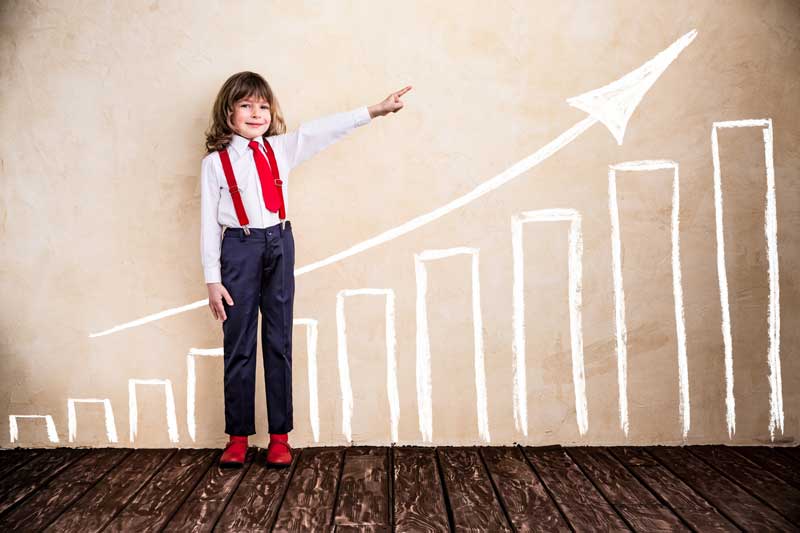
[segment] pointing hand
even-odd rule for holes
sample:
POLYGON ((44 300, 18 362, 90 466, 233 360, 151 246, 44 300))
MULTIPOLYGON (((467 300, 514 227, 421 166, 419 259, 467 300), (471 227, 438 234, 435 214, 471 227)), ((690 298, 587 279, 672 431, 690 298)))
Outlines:
POLYGON ((407 86, 400 90, 392 93, 385 99, 381 102, 372 106, 369 106, 370 116, 372 117, 385 115, 389 113, 394 113, 403 108, 404 104, 400 98, 412 88, 411 86, 407 86))

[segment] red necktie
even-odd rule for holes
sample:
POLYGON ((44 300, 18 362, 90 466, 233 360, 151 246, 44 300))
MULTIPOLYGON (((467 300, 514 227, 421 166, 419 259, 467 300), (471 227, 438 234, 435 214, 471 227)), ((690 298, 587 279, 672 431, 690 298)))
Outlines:
POLYGON ((251 140, 248 146, 252 149, 261 184, 262 192, 266 208, 270 211, 277 212, 280 206, 280 199, 281 195, 275 183, 266 158, 261 150, 257 141, 251 140))

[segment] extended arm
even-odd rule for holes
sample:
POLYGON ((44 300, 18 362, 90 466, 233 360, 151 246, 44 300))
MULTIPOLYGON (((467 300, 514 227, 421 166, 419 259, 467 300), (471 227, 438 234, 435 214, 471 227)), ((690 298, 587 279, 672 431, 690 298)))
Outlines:
POLYGON ((346 135, 358 127, 370 122, 372 117, 367 107, 363 106, 349 111, 341 112, 302 123, 297 130, 269 138, 270 143, 274 141, 276 148, 281 149, 291 170, 314 155, 346 135))
POLYGON ((404 106, 399 97, 412 88, 408 86, 399 91, 392 93, 380 103, 369 106, 363 106, 349 111, 336 113, 301 124, 297 130, 268 138, 282 151, 291 170, 323 149, 329 146, 355 129, 370 122, 372 118, 396 112, 404 106))

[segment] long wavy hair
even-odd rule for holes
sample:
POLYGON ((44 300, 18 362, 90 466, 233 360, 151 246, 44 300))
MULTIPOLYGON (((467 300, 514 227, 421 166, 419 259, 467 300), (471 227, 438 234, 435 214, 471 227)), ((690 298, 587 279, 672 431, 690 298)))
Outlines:
POLYGON ((211 120, 209 128, 205 133, 206 137, 206 154, 226 148, 230 142, 234 131, 231 120, 235 104, 240 100, 248 97, 265 99, 270 105, 271 124, 263 137, 285 133, 286 126, 279 103, 268 82, 259 74, 248 71, 243 71, 230 76, 221 87, 214 102, 211 120))

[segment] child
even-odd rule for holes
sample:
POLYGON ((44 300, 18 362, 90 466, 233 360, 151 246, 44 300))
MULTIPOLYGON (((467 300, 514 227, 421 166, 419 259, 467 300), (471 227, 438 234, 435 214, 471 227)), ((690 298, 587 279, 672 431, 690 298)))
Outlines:
POLYGON ((230 437, 219 463, 225 466, 242 466, 245 459, 249 435, 255 434, 254 407, 258 309, 263 314, 261 335, 267 397, 269 442, 267 464, 286 467, 293 461, 287 435, 293 428, 292 393, 292 340, 294 281, 294 239, 290 222, 286 219, 284 199, 290 170, 373 118, 397 111, 403 107, 400 97, 411 89, 410 85, 392 94, 380 103, 334 114, 301 124, 297 130, 287 133, 280 106, 269 84, 258 74, 246 71, 233 75, 223 85, 214 102, 212 123, 206 135, 207 154, 201 163, 201 258, 212 316, 222 321, 224 352, 225 431, 230 437))

